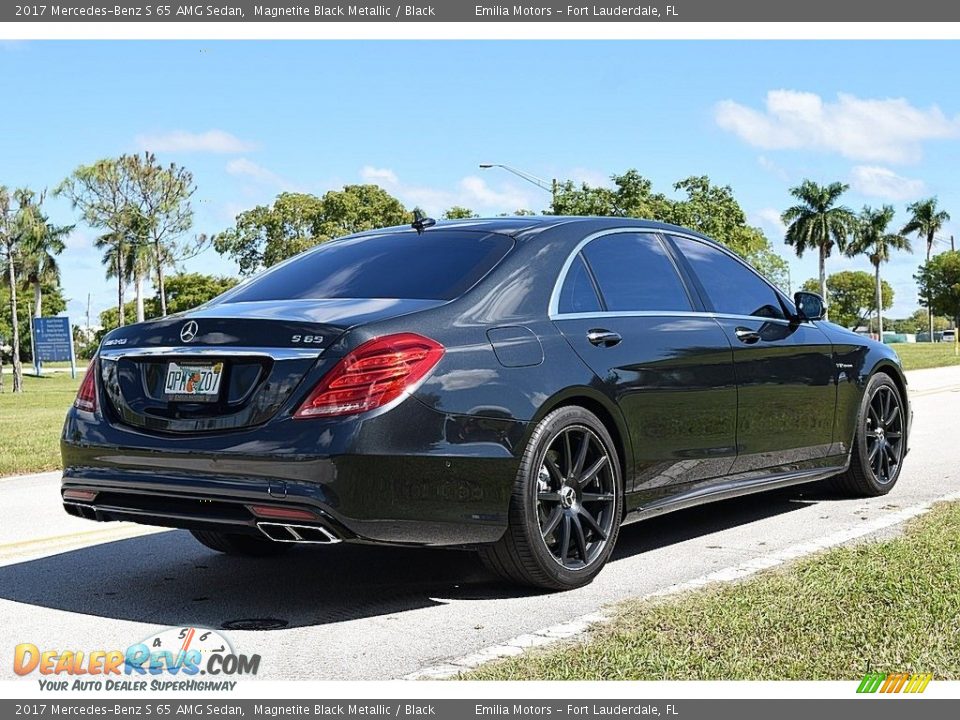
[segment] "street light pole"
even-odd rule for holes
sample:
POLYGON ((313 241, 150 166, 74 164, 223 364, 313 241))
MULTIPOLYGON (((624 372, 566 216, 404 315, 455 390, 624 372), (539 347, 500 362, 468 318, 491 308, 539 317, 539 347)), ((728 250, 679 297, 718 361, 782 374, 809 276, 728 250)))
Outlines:
POLYGON ((537 176, 527 172, 505 164, 487 163, 479 163, 479 169, 501 168, 536 186, 545 191, 551 193, 552 200, 551 208, 555 213, 558 188, 558 182, 556 178, 551 179, 549 182, 537 176))

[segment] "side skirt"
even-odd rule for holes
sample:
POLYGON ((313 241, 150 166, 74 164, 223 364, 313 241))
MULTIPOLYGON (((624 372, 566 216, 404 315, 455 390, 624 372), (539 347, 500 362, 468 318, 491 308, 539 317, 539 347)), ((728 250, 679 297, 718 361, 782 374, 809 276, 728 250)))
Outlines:
POLYGON ((847 462, 840 466, 816 468, 752 478, 748 480, 737 480, 725 479, 707 487, 699 487, 654 500, 627 513, 622 524, 628 524, 671 512, 709 503, 766 491, 823 480, 844 472, 849 464, 849 456, 847 462))

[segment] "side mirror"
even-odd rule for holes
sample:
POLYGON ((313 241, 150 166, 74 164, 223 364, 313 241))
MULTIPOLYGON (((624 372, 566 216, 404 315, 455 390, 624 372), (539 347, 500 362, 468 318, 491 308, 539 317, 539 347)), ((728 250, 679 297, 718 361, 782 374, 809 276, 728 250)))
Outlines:
POLYGON ((823 319, 826 312, 826 306, 822 297, 815 293, 799 291, 794 294, 794 302, 800 319, 813 321, 823 319))

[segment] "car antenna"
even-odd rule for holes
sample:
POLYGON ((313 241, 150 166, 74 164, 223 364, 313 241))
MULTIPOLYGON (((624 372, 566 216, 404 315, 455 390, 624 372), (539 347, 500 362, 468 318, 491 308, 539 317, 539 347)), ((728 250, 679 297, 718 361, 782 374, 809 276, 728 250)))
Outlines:
POLYGON ((434 226, 436 224, 436 220, 428 217, 419 209, 414 209, 414 220, 410 225, 417 231, 418 235, 422 234, 426 228, 434 226))

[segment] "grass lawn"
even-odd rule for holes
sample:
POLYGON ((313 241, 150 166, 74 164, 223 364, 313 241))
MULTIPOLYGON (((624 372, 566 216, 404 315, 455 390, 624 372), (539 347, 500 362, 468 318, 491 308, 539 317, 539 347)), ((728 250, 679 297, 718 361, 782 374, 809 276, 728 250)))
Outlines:
POLYGON ((905 370, 912 370, 953 365, 960 365, 960 357, 955 354, 954 343, 897 343, 889 345, 899 354, 905 370))
POLYGON ((618 607, 613 621, 592 631, 584 642, 533 652, 489 665, 464 676, 468 679, 615 680, 709 680, 718 679, 769 680, 791 679, 858 680, 867 672, 932 672, 937 679, 960 679, 960 503, 943 504, 909 524, 904 535, 891 540, 835 549, 778 571, 771 571, 744 582, 710 588, 683 596, 652 601, 627 601, 618 607))
POLYGON ((80 371, 76 380, 71 379, 69 372, 59 372, 38 378, 24 374, 25 392, 19 396, 11 393, 13 377, 8 373, 4 375, 4 391, 0 396, 0 476, 60 468, 59 438, 66 412, 73 401, 83 375, 80 371))

